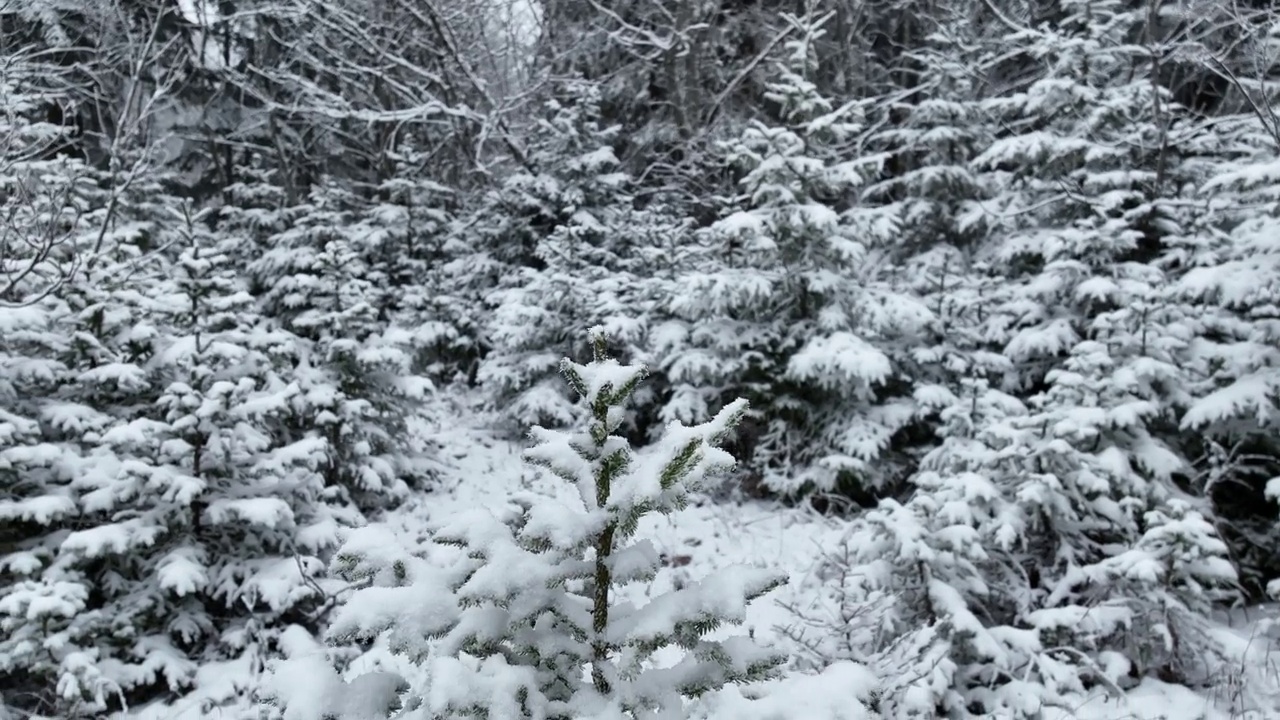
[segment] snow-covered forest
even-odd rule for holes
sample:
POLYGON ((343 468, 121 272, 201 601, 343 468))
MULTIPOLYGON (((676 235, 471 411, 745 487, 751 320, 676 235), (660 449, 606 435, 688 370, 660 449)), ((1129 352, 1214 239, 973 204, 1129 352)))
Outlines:
POLYGON ((1260 720, 1280 712, 1280 280, 1280 11, 1266 0, 0 0, 0 720, 126 717, 154 720, 857 720, 911 718, 1260 720))

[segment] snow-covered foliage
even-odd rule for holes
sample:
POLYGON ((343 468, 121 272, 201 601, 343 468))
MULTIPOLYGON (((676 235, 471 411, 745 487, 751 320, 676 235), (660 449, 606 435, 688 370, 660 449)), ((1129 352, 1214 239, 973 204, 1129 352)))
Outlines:
MULTIPOLYGON (((951 154, 929 164, 963 161, 951 184, 977 202, 923 207, 928 191, 912 193, 916 221, 945 219, 950 247, 936 245, 905 264, 935 317, 938 346, 915 352, 916 400, 936 414, 937 444, 922 459, 905 498, 882 501, 851 524, 843 551, 825 562, 827 603, 844 611, 805 610, 794 634, 813 663, 852 659, 867 663, 888 681, 878 707, 890 716, 985 713, 1001 717, 1039 717, 1053 706, 1067 711, 1093 687, 1120 693, 1137 678, 1152 674, 1186 683, 1206 683, 1228 670, 1230 653, 1208 620, 1214 604, 1237 599, 1238 577, 1211 501, 1192 485, 1197 441, 1177 428, 1203 426, 1197 340, 1219 316, 1200 317, 1195 294, 1178 287, 1177 272, 1211 260, 1188 238, 1204 220, 1169 197, 1206 172, 1157 147, 1175 133, 1186 148, 1214 146, 1198 125, 1177 120, 1179 108, 1154 78, 1115 73, 1138 48, 1125 42, 1144 17, 1115 2, 1073 5, 1061 26, 1016 31, 1017 40, 1047 62, 1024 89, 984 103, 952 87, 948 114, 959 127, 932 137, 945 140, 951 154)), ((982 38, 972 37, 964 52, 977 52, 982 38)))
MULTIPOLYGON (((6 546, 3 558, 6 581, 0 594, 5 635, 4 672, 19 693, 32 693, 22 704, 61 716, 96 715, 156 686, 175 693, 191 688, 202 662, 248 656, 259 660, 271 651, 278 630, 292 622, 314 627, 332 586, 320 574, 343 529, 362 524, 327 427, 298 421, 326 411, 328 393, 309 376, 305 354, 314 346, 265 319, 232 259, 241 242, 214 237, 190 208, 179 205, 171 216, 149 226, 137 223, 110 234, 91 265, 59 291, 67 304, 42 303, 6 312, 6 341, 14 343, 4 378, 16 402, 6 404, 5 472, 20 472, 5 487, 6 546), (168 241, 174 255, 166 276, 155 271, 165 257, 145 252, 134 238, 144 230, 168 241), (132 288, 129 273, 145 274, 149 283, 132 288)), ((404 451, 381 463, 365 449, 360 488, 404 493, 404 451)), ((376 438, 399 433, 371 423, 353 446, 377 449, 376 438)), ((376 400, 353 383, 344 388, 349 403, 371 407, 376 400)))
POLYGON ((1279 170, 1274 164, 1274 141, 1251 124, 1241 123, 1225 129, 1222 149, 1208 179, 1197 190, 1215 210, 1213 228, 1189 239, 1179 256, 1184 270, 1173 289, 1197 323, 1185 364, 1185 379, 1193 398, 1181 419, 1181 431, 1194 439, 1192 446, 1202 458, 1202 492, 1213 501, 1251 593, 1280 572, 1280 515, 1277 511, 1277 474, 1275 431, 1280 390, 1276 351, 1280 330, 1274 311, 1280 289, 1280 245, 1276 244, 1279 170))
MULTIPOLYGON (((0 15, 0 719, 93 717, 173 698, 173 717, 236 715, 279 657, 332 681, 333 694, 290 699, 277 711, 296 715, 461 712, 747 718, 910 716, 1058 717, 1203 695, 1226 714, 1267 713, 1269 650, 1218 627, 1224 607, 1280 598, 1280 286, 1279 14, 1266 3, 1086 0, 937 3, 753 0, 342 2, 100 3, 17 2, 0 15), (830 516, 803 520, 811 551, 765 554, 785 528, 745 532, 733 558, 788 573, 794 661, 782 677, 700 693, 755 672, 709 618, 758 620, 767 574, 713 574, 707 534, 663 540, 659 528, 728 511, 718 501, 746 495, 830 516), (464 477, 507 444, 442 446, 456 432, 519 433, 536 424, 543 474, 464 477), (580 327, 601 326, 617 363, 599 361, 580 327), (742 459, 724 487, 697 474, 727 458, 742 459), (599 589, 610 611, 596 628, 599 589), (848 687, 843 706, 823 683, 848 687)), ((731 513, 779 521, 796 516, 749 503, 731 513)))
POLYGON ((616 433, 626 405, 646 371, 608 358, 603 329, 592 335, 594 360, 585 366, 565 359, 562 372, 580 399, 587 426, 569 432, 536 427, 527 459, 575 487, 575 503, 518 495, 505 507, 481 509, 445 520, 433 529, 429 546, 409 553, 380 532, 354 534, 335 559, 335 571, 351 580, 366 580, 370 586, 354 593, 337 614, 329 634, 339 641, 389 639, 390 649, 425 669, 418 687, 388 674, 359 675, 348 684, 315 657, 292 660, 278 668, 271 692, 287 719, 374 717, 394 710, 396 717, 584 718, 685 717, 685 703, 731 683, 748 683, 768 678, 783 658, 743 637, 715 640, 705 637, 723 624, 743 621, 746 604, 784 581, 775 571, 732 567, 639 605, 616 600, 617 588, 653 579, 661 561, 651 542, 632 540, 643 518, 680 509, 710 476, 733 465, 733 458, 718 446, 745 412, 745 401, 729 404, 709 422, 691 427, 673 423, 659 441, 639 454, 616 433), (680 648, 684 656, 671 665, 654 666, 653 653, 668 647, 680 648))
POLYGON ((1048 707, 1068 708, 1092 686, 1117 687, 1155 667, 1164 675, 1201 681, 1221 669, 1227 655, 1207 624, 1208 606, 1230 589, 1236 577, 1214 528, 1184 501, 1136 490, 1121 483, 1127 463, 1111 448, 1089 455, 1073 449, 1070 440, 1088 412, 1053 423, 1012 397, 979 381, 968 383, 941 412, 943 444, 924 459, 913 496, 904 503, 887 500, 853 524, 842 542, 845 552, 829 554, 823 570, 832 603, 845 608, 847 627, 826 627, 842 643, 813 643, 812 632, 796 634, 814 663, 851 659, 867 663, 885 678, 878 708, 889 717, 933 717, 935 713, 982 712, 1001 717, 1039 717, 1048 707))
MULTIPOLYGON (((7 170, 5 248, 31 247, 32 256, 4 256, 12 280, 0 313, 4 418, 0 455, 0 663, 1 709, 53 717, 94 717, 159 693, 184 693, 199 682, 202 662, 260 662, 275 651, 281 630, 294 624, 314 631, 328 608, 333 582, 322 577, 329 555, 344 531, 403 497, 426 468, 422 445, 404 429, 405 417, 425 387, 408 373, 408 357, 367 341, 360 346, 336 333, 299 334, 324 325, 322 316, 305 328, 249 292, 241 237, 210 230, 210 216, 166 195, 151 176, 123 180, 64 159, 34 160, 44 150, 35 143, 32 158, 17 144, 7 170)), ((395 328, 380 328, 370 335, 395 338, 395 328)))
POLYGON ((154 328, 141 317, 147 302, 138 289, 158 276, 148 241, 156 231, 154 185, 144 178, 132 190, 83 162, 54 153, 67 139, 66 130, 36 119, 43 99, 28 93, 39 78, 21 74, 53 71, 20 54, 0 79, 0 137, 0 327, 0 563, 0 713, 32 711, 63 717, 94 716, 133 688, 155 684, 173 666, 165 647, 130 647, 132 638, 148 630, 112 613, 111 601, 136 590, 106 558, 135 544, 155 542, 155 525, 126 516, 116 518, 85 499, 123 467, 146 463, 132 424, 156 397, 145 369, 154 328))
POLYGON ((674 390, 662 413, 668 418, 695 420, 707 417, 738 393, 752 399, 755 425, 751 456, 744 458, 770 488, 783 493, 858 488, 882 489, 893 477, 892 468, 881 463, 895 433, 913 420, 913 404, 892 396, 896 372, 890 347, 916 337, 930 320, 928 309, 881 284, 875 240, 838 208, 876 171, 876 160, 856 155, 862 108, 856 103, 839 104, 823 95, 810 78, 816 71, 815 44, 823 33, 819 23, 792 18, 798 39, 786 43, 788 55, 779 65, 765 97, 777 108, 777 122, 752 121, 740 139, 724 144, 724 160, 741 175, 740 190, 722 218, 700 236, 668 306, 674 318, 655 331, 658 356, 674 390))
POLYGON ((566 98, 549 102, 548 118, 540 124, 538 152, 532 158, 542 166, 537 174, 518 174, 508 181, 495 199, 514 204, 526 218, 520 235, 530 232, 529 224, 542 229, 523 248, 524 257, 508 264, 508 274, 487 298, 494 308, 486 336, 492 349, 480 365, 477 378, 518 428, 534 425, 567 426, 576 418, 572 400, 556 373, 562 357, 585 359, 591 351, 578 332, 582 325, 605 327, 615 352, 628 362, 642 362, 655 307, 667 293, 661 292, 664 271, 672 266, 667 253, 678 245, 686 232, 682 222, 655 206, 643 210, 635 208, 634 181, 621 169, 613 147, 618 129, 601 125, 597 94, 587 85, 571 87, 566 98))
POLYGON ((257 241, 241 245, 241 252, 263 248, 245 271, 264 311, 293 344, 296 393, 289 403, 293 415, 289 426, 293 441, 312 440, 323 455, 322 471, 332 492, 346 493, 360 507, 373 510, 404 497, 411 487, 426 488, 431 466, 422 446, 407 432, 406 421, 432 388, 430 380, 415 371, 418 325, 402 326, 400 320, 423 321, 412 316, 388 318, 380 306, 388 271, 375 267, 381 251, 357 221, 358 199, 334 187, 316 190, 310 203, 263 212, 247 209, 230 212, 233 228, 253 221, 257 241))
POLYGON ((457 250, 452 209, 456 204, 456 193, 438 182, 421 176, 422 154, 408 138, 404 149, 388 155, 388 162, 394 164, 397 171, 378 188, 377 202, 363 203, 364 207, 351 219, 346 234, 352 246, 362 255, 371 293, 369 301, 377 313, 377 321, 409 331, 414 355, 413 370, 445 383, 466 377, 481 355, 480 317, 474 312, 473 299, 458 295, 459 283, 471 273, 450 266, 449 261, 457 250))

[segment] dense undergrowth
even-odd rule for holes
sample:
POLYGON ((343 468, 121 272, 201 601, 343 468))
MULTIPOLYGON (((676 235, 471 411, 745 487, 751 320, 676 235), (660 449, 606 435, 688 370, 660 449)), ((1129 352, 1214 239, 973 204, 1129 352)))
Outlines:
MULTIPOLYGON (((561 360, 591 361, 585 328, 602 327, 611 356, 650 373, 608 424, 637 453, 655 452, 671 427, 701 427, 744 398, 748 406, 722 447, 739 462, 726 487, 699 491, 836 510, 841 533, 826 537, 796 622, 806 636, 780 639, 801 674, 821 669, 867 679, 860 707, 886 716, 1037 717, 1089 693, 1161 686, 1236 698, 1243 648, 1214 618, 1280 594, 1277 457, 1280 129, 1273 106, 1277 22, 1270 6, 1231 1, 902 3, 892 2, 529 3, 343 0, 221 4, 112 1, 73 9, 23 2, 0 10, 0 715, 74 719, 191 695, 216 667, 243 667, 248 678, 325 632, 350 593, 338 550, 405 507, 444 503, 453 474, 442 428, 477 424, 450 401, 480 397, 486 427, 515 440, 532 428, 581 432, 581 405, 559 374, 561 360)), ((1260 713, 1268 690, 1260 679, 1256 697, 1227 702, 1260 713)), ((378 641, 365 633, 330 660, 378 641)))

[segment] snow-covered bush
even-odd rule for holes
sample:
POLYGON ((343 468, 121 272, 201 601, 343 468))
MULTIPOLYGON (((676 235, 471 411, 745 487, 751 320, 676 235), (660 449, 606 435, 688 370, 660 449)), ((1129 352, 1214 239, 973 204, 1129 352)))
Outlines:
MULTIPOLYGON (((1215 225, 1227 232, 1207 230, 1184 250, 1182 262, 1188 268, 1175 285, 1176 296, 1188 302, 1195 335, 1184 363, 1188 392, 1193 398, 1181 419, 1181 432, 1200 458, 1204 493, 1212 500, 1225 536, 1232 548, 1246 592, 1259 598, 1268 580, 1280 576, 1280 510, 1272 500, 1280 498, 1280 456, 1276 428, 1280 421, 1280 327, 1275 311, 1280 298, 1280 202, 1276 201, 1280 180, 1280 167, 1274 162, 1275 147, 1261 129, 1240 123, 1226 128, 1233 152, 1222 159, 1200 191, 1215 208, 1215 225)), ((1274 582, 1272 594, 1280 597, 1280 582, 1274 582)))
POLYGON ((265 314, 244 279, 240 237, 212 232, 194 211, 148 185, 142 197, 120 196, 114 206, 91 184, 69 195, 71 245, 95 245, 97 252, 54 293, 22 306, 0 308, 0 400, 0 634, 0 681, 7 704, 57 717, 93 716, 164 693, 184 693, 197 683, 202 663, 231 660, 253 663, 272 653, 281 629, 293 624, 316 630, 331 583, 320 576, 343 528, 366 522, 359 508, 377 510, 405 494, 404 468, 418 458, 400 450, 408 405, 394 405, 376 391, 389 386, 407 395, 415 390, 405 357, 338 338, 327 346, 300 336, 265 314), (337 365, 346 375, 324 372, 337 365))
POLYGON ((1151 675, 1201 682, 1220 669, 1227 655, 1207 623, 1210 605, 1230 591, 1234 573, 1214 529, 1189 503, 1155 485, 1142 484, 1118 445, 1124 434, 1103 432, 1099 414, 1084 404, 1051 420, 1043 414, 1083 376, 1062 373, 1063 383, 1034 409, 978 379, 963 384, 940 412, 942 443, 922 461, 912 497, 901 503, 888 499, 849 526, 845 553, 825 557, 818 603, 803 611, 792 634, 816 665, 848 659, 868 664, 883 678, 877 708, 890 717, 935 717, 934 713, 992 713, 1001 718, 1034 718, 1050 707, 1068 708, 1092 687, 1117 690, 1131 679, 1151 675), (1077 446, 1082 433, 1092 438, 1090 452, 1077 446))
MULTIPOLYGON (((425 489, 435 467, 430 456, 432 449, 411 431, 407 421, 420 411, 432 384, 414 370, 418 327, 397 324, 399 320, 420 321, 412 316, 385 317, 379 307, 388 281, 378 246, 369 242, 368 229, 356 222, 365 206, 359 198, 336 187, 315 188, 307 202, 296 206, 261 209, 250 207, 222 208, 230 228, 243 229, 247 237, 235 254, 253 260, 243 269, 262 312, 272 326, 290 334, 298 356, 292 379, 299 389, 291 404, 290 439, 314 438, 323 444, 325 479, 332 492, 345 494, 365 512, 377 512, 404 498, 410 489, 425 489)), ((247 195, 254 190, 248 185, 240 191, 247 195)))
MULTIPOLYGON (((622 170, 613 146, 620 142, 616 128, 600 125, 598 93, 590 85, 570 86, 571 100, 551 101, 536 137, 539 173, 516 173, 491 200, 505 206, 481 208, 491 215, 495 209, 506 211, 484 219, 477 245, 487 250, 465 271, 470 275, 495 259, 509 263, 495 287, 482 288, 494 309, 485 329, 490 348, 476 375, 505 419, 521 431, 533 424, 561 428, 575 421, 574 401, 556 375, 561 358, 585 359, 591 354, 578 329, 584 325, 605 327, 613 350, 624 362, 642 362, 654 309, 667 294, 657 290, 667 250, 686 234, 683 221, 655 202, 637 210, 636 181, 622 170), (518 215, 502 219, 502 234, 495 237, 495 222, 515 209, 518 215), (513 254, 524 245, 523 256, 513 254)), ((635 406, 647 405, 644 395, 635 397, 635 406)))
POLYGON ((366 200, 344 232, 367 266, 367 279, 372 283, 370 300, 380 322, 409 330, 415 352, 414 370, 445 383, 468 376, 481 353, 480 336, 482 314, 475 312, 477 299, 460 292, 468 283, 478 281, 479 268, 452 265, 464 243, 456 237, 452 210, 457 201, 455 192, 423 174, 424 152, 414 149, 416 137, 402 137, 400 150, 388 153, 388 162, 394 162, 397 171, 377 188, 377 197, 366 200))
POLYGON ((661 562, 651 542, 632 539, 642 516, 676 510, 710 477, 733 464, 733 457, 717 447, 745 412, 744 400, 729 404, 709 422, 692 427, 672 424, 659 442, 639 453, 614 432, 645 370, 606 358, 603 332, 593 335, 594 361, 584 365, 565 360, 561 369, 581 399, 587 426, 571 433, 535 427, 526 458, 576 486, 581 501, 569 504, 545 498, 517 495, 505 508, 477 510, 439 522, 427 547, 407 553, 377 528, 355 535, 337 555, 335 570, 349 579, 368 582, 339 610, 329 633, 337 641, 385 639, 391 649, 421 670, 420 676, 403 679, 387 673, 361 675, 348 684, 319 656, 293 659, 279 666, 271 694, 289 720, 376 718, 398 708, 400 718, 666 718, 683 717, 685 702, 731 683, 748 683, 770 677, 782 658, 742 636, 712 641, 706 636, 722 624, 742 621, 747 603, 783 581, 772 571, 733 567, 637 606, 615 600, 615 588, 654 577, 661 562), (676 664, 658 666, 651 662, 656 651, 674 647, 684 652, 676 664))
POLYGON ((897 399, 897 369, 886 349, 905 338, 915 338, 930 319, 928 309, 876 281, 880 260, 873 245, 878 238, 841 210, 878 171, 879 160, 858 155, 857 138, 863 131, 862 107, 823 96, 812 78, 817 73, 815 43, 825 32, 815 18, 789 18, 798 39, 787 42, 787 61, 778 64, 766 95, 778 112, 774 122, 753 121, 736 140, 722 144, 724 164, 740 174, 739 190, 721 219, 697 237, 680 272, 677 288, 667 304, 673 319, 655 330, 655 353, 673 388, 663 416, 688 422, 702 420, 735 396, 748 397, 759 429, 748 439, 745 461, 773 491, 786 494, 818 490, 881 490, 902 474, 884 456, 894 435, 914 419, 914 407, 897 399))
POLYGON ((136 686, 151 684, 168 669, 158 653, 120 653, 119 647, 129 645, 133 630, 104 607, 106 598, 130 591, 104 556, 124 547, 128 539, 115 523, 132 524, 129 516, 114 519, 82 500, 95 482, 104 482, 121 462, 136 467, 140 459, 129 422, 145 414, 156 393, 145 372, 153 329, 139 288, 156 279, 161 264, 148 243, 156 233, 157 173, 128 184, 73 157, 58 157, 57 149, 70 140, 67 130, 44 121, 43 106, 59 99, 40 83, 40 73, 54 70, 20 54, 9 59, 0 75, 0 689, 0 712, 39 713, 60 717, 98 716, 136 686), (86 560, 81 549, 101 551, 86 560))

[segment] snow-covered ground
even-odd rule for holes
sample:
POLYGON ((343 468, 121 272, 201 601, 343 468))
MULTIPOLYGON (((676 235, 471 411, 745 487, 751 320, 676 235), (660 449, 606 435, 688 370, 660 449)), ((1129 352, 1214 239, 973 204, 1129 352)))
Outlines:
MULTIPOLYGON (((805 588, 814 586, 811 574, 824 548, 834 548, 843 530, 840 522, 811 511, 778 507, 767 503, 721 504, 709 502, 697 503, 673 515, 647 521, 641 530, 667 558, 667 565, 651 585, 629 588, 635 602, 728 565, 765 566, 790 573, 790 583, 757 601, 750 609, 745 629, 767 643, 787 644, 782 628, 796 621, 785 605, 805 603, 805 588)), ((1269 708, 1241 707, 1240 678, 1248 675, 1272 678, 1280 698, 1280 634, 1270 628, 1280 609, 1275 605, 1224 616, 1222 630, 1253 672, 1224 678, 1213 688, 1200 692, 1147 679, 1123 699, 1100 693, 1068 711, 1053 710, 1045 720, 1280 720, 1280 702, 1269 708)), ((426 523, 469 508, 499 506, 515 490, 568 496, 577 490, 524 464, 520 457, 521 446, 475 428, 485 424, 479 420, 468 424, 444 424, 426 429, 443 447, 449 470, 439 491, 416 498, 384 521, 408 545, 422 540, 426 523)), ((709 705, 715 717, 739 720, 857 720, 866 714, 850 696, 867 691, 875 680, 862 667, 843 662, 818 675, 796 673, 760 688, 726 690, 709 705)), ((240 664, 208 666, 202 675, 202 695, 175 705, 153 705, 130 713, 141 720, 249 719, 262 717, 246 694, 261 681, 262 669, 240 664)), ((353 662, 352 675, 380 667, 406 673, 413 671, 377 648, 353 662)), ((302 649, 313 646, 309 638, 292 638, 302 649)), ((741 634, 742 627, 724 631, 741 634)))

